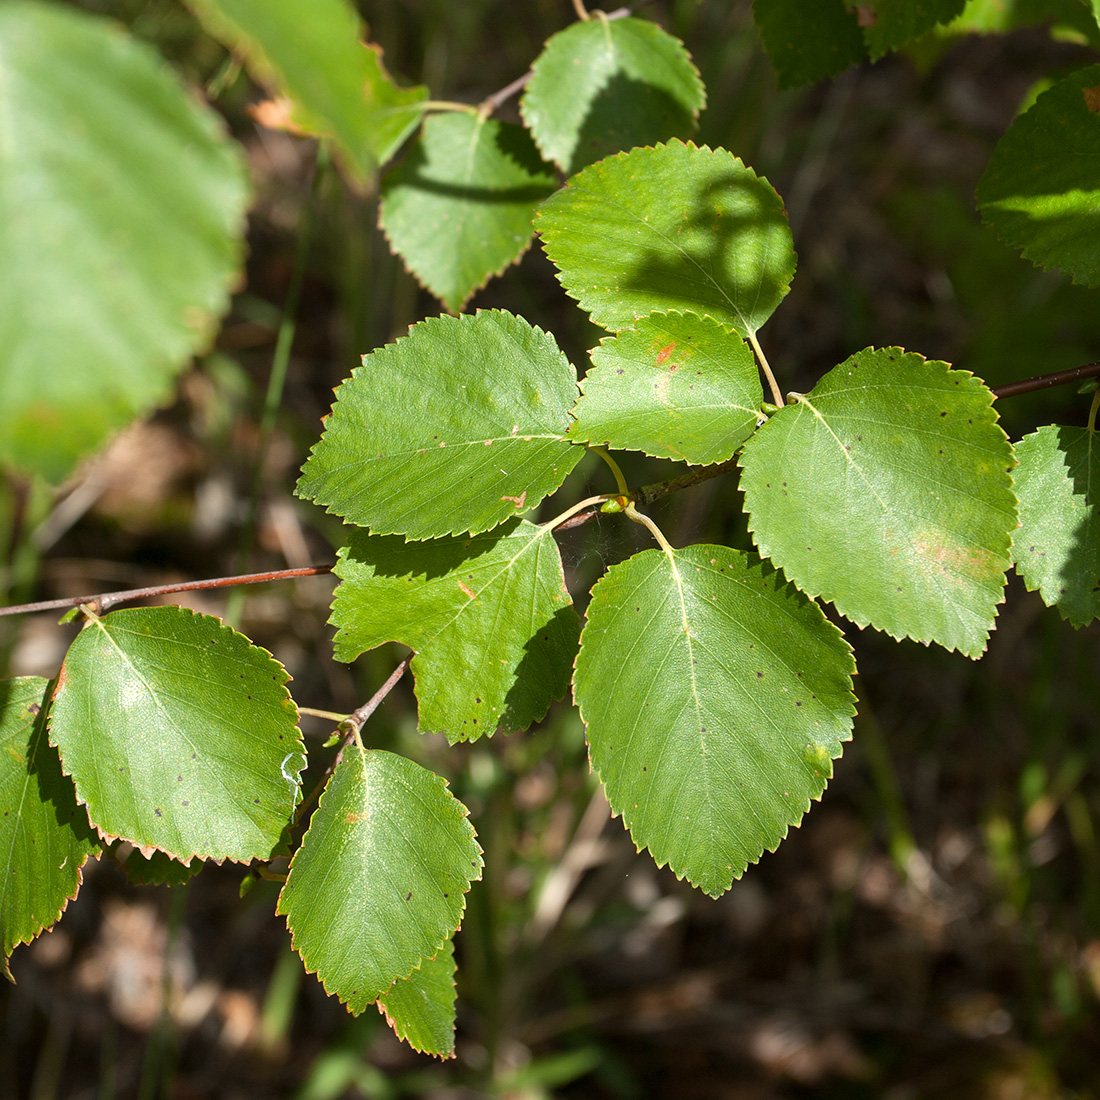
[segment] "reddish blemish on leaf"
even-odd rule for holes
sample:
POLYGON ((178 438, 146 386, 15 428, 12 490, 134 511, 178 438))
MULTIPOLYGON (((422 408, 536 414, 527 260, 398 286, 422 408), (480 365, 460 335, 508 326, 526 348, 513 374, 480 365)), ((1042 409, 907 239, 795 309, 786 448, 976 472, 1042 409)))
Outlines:
POLYGON ((860 28, 867 28, 876 25, 878 17, 873 7, 867 4, 856 5, 857 21, 860 28))
POLYGON ((1087 108, 1092 113, 1100 114, 1100 86, 1095 86, 1082 89, 1083 94, 1087 108))
POLYGON ((468 598, 473 599, 475 598, 475 594, 464 582, 460 581, 458 583, 461 590, 468 598))
POLYGON ((661 349, 658 353, 656 360, 656 365, 661 365, 668 359, 676 347, 675 343, 672 343, 661 349))
POLYGON ((504 495, 500 498, 503 501, 513 502, 518 510, 524 507, 526 499, 526 490, 524 490, 519 497, 515 497, 504 495))

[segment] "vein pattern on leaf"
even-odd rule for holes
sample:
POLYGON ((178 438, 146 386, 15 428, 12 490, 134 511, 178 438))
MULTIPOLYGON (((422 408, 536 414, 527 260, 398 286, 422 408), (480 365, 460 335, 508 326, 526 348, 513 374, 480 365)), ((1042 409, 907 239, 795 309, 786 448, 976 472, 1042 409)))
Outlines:
POLYGON ((514 519, 496 531, 466 538, 447 538, 408 544, 397 538, 359 534, 340 553, 335 571, 342 581, 335 594, 331 622, 339 628, 334 642, 337 659, 348 661, 386 641, 398 641, 417 651, 412 666, 416 681, 420 726, 425 731, 444 731, 451 741, 474 739, 500 728, 508 732, 525 728, 545 715, 551 702, 566 693, 580 625, 564 583, 560 555, 550 530, 514 519))
POLYGON ((460 311, 474 292, 524 254, 533 236, 532 220, 537 203, 553 191, 556 180, 551 166, 543 162, 529 134, 519 125, 482 117, 473 110, 429 116, 401 164, 385 178, 379 222, 393 247, 421 283, 439 297, 451 311, 460 311))
POLYGON ((460 923, 470 882, 480 876, 481 855, 464 807, 447 789, 445 781, 408 760, 389 753, 351 745, 333 773, 291 867, 276 910, 287 917, 294 945, 309 972, 316 972, 327 990, 357 1014, 441 950, 460 923))
POLYGON ((535 62, 520 105, 523 118, 542 152, 568 175, 606 155, 690 134, 705 100, 705 89, 683 44, 650 21, 625 17, 614 21, 577 22, 551 37, 535 62))
POLYGON ((83 810, 78 806, 71 781, 63 775, 56 751, 49 745, 46 732, 47 680, 36 677, 0 680, 0 968, 8 977, 7 958, 18 944, 27 943, 59 918, 69 901, 76 896, 82 881, 82 867, 100 849, 83 810))
POLYGON ((1047 606, 1056 606, 1061 615, 1079 628, 1087 625, 1100 615, 1100 449, 1094 429, 1049 425, 1025 437, 1015 446, 1019 464, 1015 483, 1020 500, 1020 528, 1016 536, 1014 554, 1017 569, 1029 590, 1038 590, 1047 606))
POLYGON ((710 316, 747 336, 755 333, 786 295, 796 265, 793 244, 782 202, 770 185, 728 152, 673 141, 654 148, 635 149, 589 166, 542 204, 536 222, 548 255, 558 268, 561 285, 604 327, 618 332, 650 312, 686 309, 710 316))
POLYGON ((353 523, 379 533, 426 539, 466 531, 480 533, 532 507, 558 487, 584 452, 564 438, 578 393, 575 372, 549 335, 504 311, 480 311, 472 316, 433 318, 414 326, 407 337, 364 357, 363 364, 337 391, 337 399, 323 435, 304 467, 297 491, 353 523))
POLYGON ((116 611, 86 626, 69 649, 51 708, 50 733, 92 822, 104 836, 128 839, 148 855, 155 848, 186 864, 191 858, 245 860, 268 857, 278 844, 300 795, 298 776, 306 763, 295 708, 286 689, 287 674, 272 656, 212 618, 171 606, 116 611))
POLYGON ((722 324, 692 313, 669 312, 640 317, 634 328, 604 339, 592 353, 593 367, 579 384, 583 393, 573 412, 575 420, 569 432, 571 438, 701 465, 727 461, 755 428, 763 396, 756 360, 742 338, 722 324))
POLYGON ((455 968, 453 939, 448 939, 433 959, 424 961, 407 979, 396 981, 378 1001, 378 1006, 397 1035, 419 1051, 442 1057, 453 1056, 454 1046, 455 997, 455 968))
POLYGON ((796 403, 779 410, 745 445, 741 460, 747 511, 758 547, 808 595, 829 598, 844 615, 863 627, 869 623, 895 636, 937 642, 975 657, 982 651, 1003 592, 1016 504, 1011 485, 1012 451, 992 409, 990 393, 971 375, 896 349, 867 349, 828 373, 809 396, 792 395, 796 403))
POLYGON ((672 552, 647 551, 611 568, 595 586, 576 664, 574 692, 586 726, 592 761, 615 812, 621 815, 637 845, 708 893, 719 895, 765 850, 774 848, 822 791, 841 743, 849 734, 852 714, 850 650, 817 608, 768 569, 725 547, 696 546, 672 552))

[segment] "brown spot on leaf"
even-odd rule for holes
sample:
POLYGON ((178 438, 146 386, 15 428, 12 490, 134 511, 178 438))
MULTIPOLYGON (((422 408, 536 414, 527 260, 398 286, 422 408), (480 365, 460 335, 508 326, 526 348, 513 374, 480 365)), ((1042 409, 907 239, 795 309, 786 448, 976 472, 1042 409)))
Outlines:
POLYGON ((462 591, 468 598, 473 599, 475 598, 475 593, 463 582, 459 580, 459 586, 462 591))
POLYGON ((676 347, 675 343, 672 343, 663 348, 658 352, 656 360, 656 365, 661 365, 668 359, 676 347))
POLYGON ((1095 86, 1082 89, 1086 105, 1088 110, 1093 113, 1100 114, 1100 86, 1095 86))
POLYGON ((871 5, 867 4, 856 5, 857 22, 859 27, 866 28, 874 26, 877 22, 877 14, 871 5))
POLYGON ((519 497, 514 497, 505 495, 500 498, 503 501, 513 502, 518 510, 524 507, 526 499, 526 491, 524 490, 519 497))

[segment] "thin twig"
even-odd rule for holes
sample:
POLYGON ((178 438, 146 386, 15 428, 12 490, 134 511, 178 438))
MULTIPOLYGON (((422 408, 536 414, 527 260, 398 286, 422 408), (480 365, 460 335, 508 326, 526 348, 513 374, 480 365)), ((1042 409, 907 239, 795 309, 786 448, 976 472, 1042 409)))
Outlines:
POLYGON ((721 463, 704 467, 699 467, 675 478, 645 486, 630 494, 636 505, 643 506, 672 493, 680 491, 730 471, 737 468, 737 458, 732 458, 721 463))
POLYGON ((478 107, 479 113, 486 116, 491 114, 511 97, 524 89, 534 73, 530 70, 523 75, 495 93, 485 98, 478 107))
POLYGON ((49 611, 89 605, 101 613, 118 603, 151 598, 178 592, 201 590, 319 575, 331 572, 332 565, 318 565, 211 579, 189 581, 116 592, 65 598, 5 607, 0 607, 0 616, 49 611))
POLYGON ((360 707, 345 719, 344 725, 352 729, 358 734, 366 722, 402 677, 415 656, 415 652, 410 652, 399 664, 394 671, 367 703, 360 707))
POLYGON ((1100 376, 1100 359, 1079 367, 1027 379, 991 388, 995 398, 1009 397, 1059 385, 1067 384, 1092 377, 1100 376))

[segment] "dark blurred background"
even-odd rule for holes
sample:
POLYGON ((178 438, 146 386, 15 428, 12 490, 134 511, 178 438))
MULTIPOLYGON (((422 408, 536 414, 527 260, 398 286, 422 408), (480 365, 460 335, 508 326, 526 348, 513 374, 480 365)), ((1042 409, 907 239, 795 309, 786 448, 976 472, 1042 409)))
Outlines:
MULTIPOLYGON (((0 987, 0 1100, 104 1097, 515 1098, 786 1100, 847 1098, 1016 1100, 1100 1097, 1100 626, 1074 632, 1013 577, 988 653, 980 662, 845 626, 859 663, 860 717, 826 794, 793 833, 718 900, 708 899, 637 853, 589 774, 580 719, 564 702, 531 732, 454 747, 418 733, 410 685, 403 682, 365 729, 366 742, 405 753, 445 776, 470 810, 487 858, 459 936, 457 1058, 443 1064, 400 1045, 373 1009, 354 1020, 301 969, 274 908, 277 885, 262 882, 240 900, 243 867, 211 867, 180 888, 135 887, 108 861, 86 867, 84 887, 58 926, 11 959, 17 985, 0 987)), ((760 335, 783 389, 807 390, 824 371, 866 345, 899 345, 973 372, 992 385, 1084 364, 1100 355, 1098 296, 1022 260, 980 225, 972 195, 996 141, 1039 84, 1097 60, 1091 47, 1043 26, 983 37, 941 36, 821 86, 780 93, 744 0, 670 0, 641 10, 686 42, 709 92, 695 141, 727 148, 769 179, 786 201, 800 258, 792 293, 760 335)), ((247 275, 213 348, 183 376, 175 404, 126 431, 62 490, 28 539, 36 599, 235 573, 253 485, 263 401, 304 217, 312 219, 312 239, 284 400, 262 473, 252 569, 330 562, 342 538, 338 522, 292 497, 294 480, 338 385, 363 354, 440 309, 387 250, 373 194, 354 195, 325 167, 310 200, 316 145, 255 124, 247 108, 264 96, 178 3, 162 0, 84 0, 79 6, 123 21, 209 94, 246 150, 256 185, 247 275)), ((526 71, 546 37, 574 19, 570 0, 409 0, 358 5, 397 80, 429 84, 433 97, 477 102, 526 71)), ((364 702, 401 658, 396 648, 371 652, 349 668, 333 663, 326 620, 333 582, 315 578, 250 591, 228 610, 223 595, 187 594, 182 603, 231 618, 289 668, 298 704, 344 713, 364 702)), ((479 293, 469 307, 507 308, 552 332, 581 371, 600 334, 562 293, 536 244, 521 263, 479 293)), ((702 540, 749 546, 734 474, 661 501, 651 511, 675 544, 702 540)), ((603 568, 644 544, 644 532, 606 516, 560 537, 578 606, 603 568)), ((72 633, 48 615, 23 619, 5 639, 10 674, 55 674, 72 633)), ((997 403, 1013 440, 1047 421, 1083 425, 1089 402, 1066 388, 997 403)), ((324 721, 302 720, 310 749, 309 790, 332 760, 324 721)), ((622 463, 633 486, 674 475, 673 464, 627 456, 622 463)), ((584 461, 562 494, 607 491, 607 472, 584 461)))

